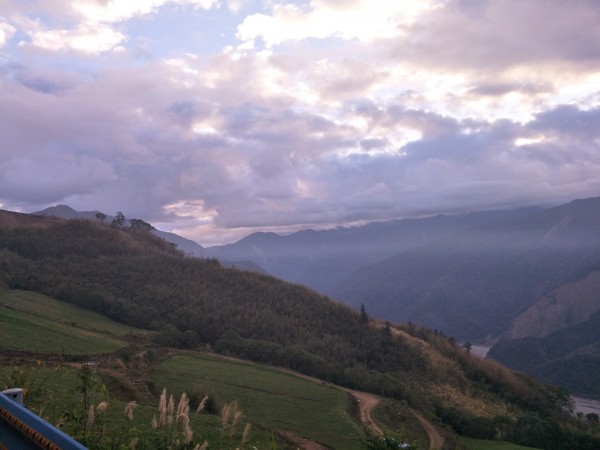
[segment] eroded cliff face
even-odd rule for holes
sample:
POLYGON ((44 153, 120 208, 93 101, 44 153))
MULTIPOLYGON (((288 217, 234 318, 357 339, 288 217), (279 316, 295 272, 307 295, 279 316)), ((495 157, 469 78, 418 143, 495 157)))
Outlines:
POLYGON ((543 337, 561 329, 587 321, 591 315, 600 310, 600 271, 594 271, 583 279, 563 285, 537 300, 533 305, 514 319, 511 326, 502 338, 513 340, 528 337, 543 337))

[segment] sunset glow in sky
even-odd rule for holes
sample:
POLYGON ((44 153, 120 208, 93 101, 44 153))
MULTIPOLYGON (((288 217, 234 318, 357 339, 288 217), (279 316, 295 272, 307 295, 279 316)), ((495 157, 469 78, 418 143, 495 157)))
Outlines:
POLYGON ((535 204, 556 204, 573 199, 600 195, 600 0, 315 0, 311 1, 245 0, 0 0, 0 208, 28 212, 63 203, 79 210, 123 211, 128 218, 139 218, 207 245, 233 241, 256 230, 288 231, 406 217, 535 204))

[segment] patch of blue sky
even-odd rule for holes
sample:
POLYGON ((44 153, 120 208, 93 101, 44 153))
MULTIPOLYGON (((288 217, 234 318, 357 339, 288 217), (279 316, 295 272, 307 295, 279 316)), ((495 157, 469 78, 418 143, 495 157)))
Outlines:
POLYGON ((159 59, 175 57, 188 53, 199 55, 209 55, 221 52, 226 45, 236 45, 235 32, 241 18, 231 13, 226 7, 222 6, 208 10, 169 5, 161 8, 159 13, 129 20, 125 25, 125 31, 129 37, 126 47, 130 50, 142 50, 147 49, 149 57, 159 59))

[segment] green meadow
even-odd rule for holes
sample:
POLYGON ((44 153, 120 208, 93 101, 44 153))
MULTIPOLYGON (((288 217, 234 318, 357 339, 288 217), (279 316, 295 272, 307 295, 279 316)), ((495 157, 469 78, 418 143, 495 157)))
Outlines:
POLYGON ((134 335, 138 335, 144 332, 136 328, 113 321, 99 314, 41 294, 33 292, 18 290, 7 290, 5 291, 0 291, 0 305, 12 309, 32 314, 52 321, 76 326, 91 331, 96 331, 117 336, 134 335))
POLYGON ((301 437, 315 441, 334 448, 361 449, 361 426, 349 415, 350 399, 348 393, 326 384, 318 384, 267 366, 229 360, 210 355, 189 352, 174 356, 158 366, 153 376, 156 387, 169 386, 175 393, 183 392, 200 391, 215 395, 218 406, 236 400, 243 413, 244 418, 261 427, 282 431, 287 431, 301 437))
POLYGON ((38 353, 48 353, 74 355, 97 354, 114 352, 126 346, 126 342, 110 334, 118 330, 125 335, 125 327, 98 315, 42 295, 19 291, 0 291, 0 348, 38 353))
MULTIPOLYGON (((13 386, 15 378, 19 380, 18 384, 26 390, 24 405, 51 424, 58 426, 72 436, 79 436, 77 424, 68 419, 83 415, 82 396, 78 391, 79 381, 79 368, 65 366, 55 367, 34 364, 23 366, 0 366, 0 390, 13 386)), ((158 409, 158 402, 137 402, 131 421, 126 415, 125 408, 128 402, 98 388, 103 382, 101 375, 94 375, 97 388, 90 388, 89 403, 96 406, 103 401, 107 402, 108 406, 103 414, 96 411, 94 424, 91 428, 92 434, 99 431, 107 438, 121 441, 124 446, 118 448, 129 448, 129 443, 133 436, 148 436, 156 432, 151 425, 153 417, 159 416, 158 409)), ((252 428, 247 442, 241 446, 241 441, 245 419, 230 437, 230 429, 223 431, 220 416, 203 413, 197 414, 193 410, 190 415, 190 424, 194 432, 194 442, 202 444, 206 439, 213 448, 268 449, 279 449, 288 448, 275 435, 267 430, 256 427, 252 428)), ((179 395, 174 402, 179 401, 179 395)))

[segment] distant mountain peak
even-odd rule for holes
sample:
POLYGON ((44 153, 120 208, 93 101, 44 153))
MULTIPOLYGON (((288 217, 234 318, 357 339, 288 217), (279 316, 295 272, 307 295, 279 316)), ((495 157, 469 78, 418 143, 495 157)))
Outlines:
POLYGON ((68 219, 79 218, 89 218, 94 217, 97 211, 84 211, 80 212, 67 205, 59 204, 60 205, 53 206, 40 211, 33 212, 32 214, 37 215, 53 216, 60 217, 68 219))

